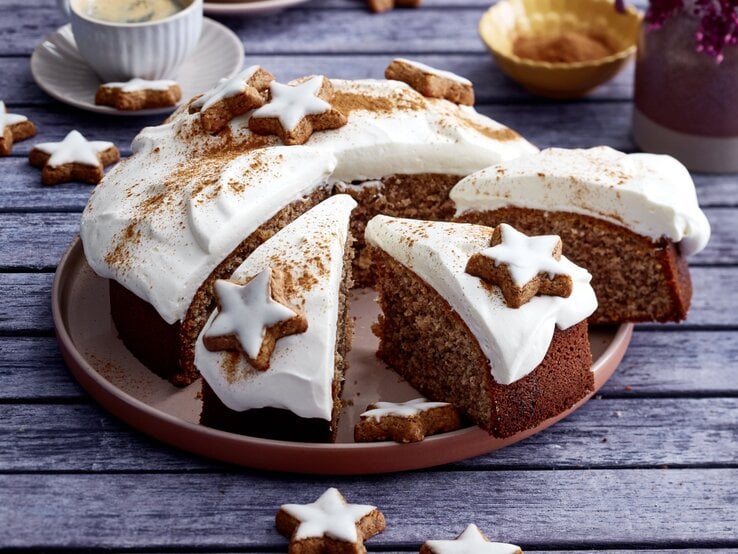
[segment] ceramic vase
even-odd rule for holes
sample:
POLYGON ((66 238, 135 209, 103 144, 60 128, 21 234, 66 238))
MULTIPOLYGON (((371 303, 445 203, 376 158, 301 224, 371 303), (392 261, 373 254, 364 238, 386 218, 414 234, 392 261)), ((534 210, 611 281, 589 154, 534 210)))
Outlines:
POLYGON ((723 63, 717 63, 714 58, 696 51, 695 35, 698 21, 687 15, 672 16, 659 30, 642 29, 636 65, 633 122, 634 139, 641 149, 648 152, 671 154, 692 170, 707 172, 738 172, 738 47, 727 47, 723 63))

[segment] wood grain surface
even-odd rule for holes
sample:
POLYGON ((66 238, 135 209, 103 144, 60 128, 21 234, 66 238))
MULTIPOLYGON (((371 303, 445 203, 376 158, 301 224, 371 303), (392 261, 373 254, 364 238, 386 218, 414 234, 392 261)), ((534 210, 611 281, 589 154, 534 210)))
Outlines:
MULTIPOLYGON (((595 399, 551 429, 506 449, 432 470, 361 478, 314 478, 253 472, 176 451, 126 427, 89 400, 69 374, 56 348, 50 311, 50 286, 57 260, 78 231, 80 214, 93 188, 79 183, 42 187, 38 170, 28 166, 27 155, 34 142, 58 140, 74 127, 93 139, 113 140, 127 156, 132 138, 142 126, 156 124, 160 118, 115 118, 86 113, 51 100, 33 82, 28 59, 35 45, 65 21, 52 0, 0 0, 0 97, 13 111, 28 115, 39 127, 39 137, 19 144, 0 164, 0 550, 58 552, 264 553, 286 552, 286 541, 273 529, 273 517, 280 503, 313 500, 326 486, 338 486, 350 500, 376 504, 388 515, 388 531, 366 543, 370 551, 413 553, 428 538, 450 538, 474 521, 493 539, 521 544, 527 552, 628 554, 738 553, 738 207, 738 176, 694 174, 700 200, 714 228, 709 247, 691 261, 696 294, 687 322, 680 325, 639 325, 620 368, 595 399)), ((476 24, 491 0, 425 0, 421 10, 398 10, 379 16, 370 15, 362 0, 313 0, 300 7, 257 19, 222 18, 243 40, 248 63, 261 63, 283 80, 317 72, 340 78, 379 77, 390 58, 399 54, 461 73, 475 82, 479 111, 515 128, 538 146, 585 147, 604 144, 629 152, 637 150, 630 136, 632 67, 585 99, 560 103, 533 97, 499 73, 477 35, 476 24)))

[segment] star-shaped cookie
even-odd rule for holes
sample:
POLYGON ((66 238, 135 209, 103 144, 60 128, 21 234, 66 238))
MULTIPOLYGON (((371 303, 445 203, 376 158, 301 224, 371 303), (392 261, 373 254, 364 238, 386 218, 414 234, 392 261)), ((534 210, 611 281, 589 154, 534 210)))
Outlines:
POLYGON ((367 505, 349 504, 337 489, 329 488, 315 502, 308 504, 286 504, 281 506, 276 516, 276 526, 279 532, 290 539, 289 554, 318 554, 322 553, 361 554, 366 552, 363 541, 383 531, 386 525, 384 515, 375 506, 367 505))
POLYGON ((36 135, 36 126, 26 117, 21 115, 8 113, 4 102, 0 100, 0 155, 5 156, 10 154, 14 143, 30 138, 36 135))
POLYGON ((388 402, 377 402, 368 406, 366 411, 360 415, 360 420, 354 428, 354 442, 368 442, 388 440, 403 443, 417 442, 423 440, 426 436, 455 430, 461 427, 460 417, 455 409, 451 404, 444 402, 432 402, 422 397, 405 402, 398 403, 388 402))
POLYGON ((573 285, 572 279, 561 262, 562 243, 558 236, 550 235, 529 237, 506 224, 501 224, 494 229, 491 242, 491 247, 471 256, 466 267, 466 272, 498 286, 501 290, 508 307, 519 308, 538 294, 567 297, 571 294, 573 285))
POLYGON ((471 524, 454 540, 430 540, 425 542, 420 549, 420 554, 522 554, 520 547, 515 545, 504 543, 490 542, 481 532, 476 525, 471 524))
POLYGON ((286 145, 304 144, 313 132, 338 128, 346 124, 348 118, 330 104, 334 94, 330 81, 323 76, 313 76, 287 85, 273 81, 270 85, 271 98, 268 103, 253 112, 249 121, 249 129, 256 134, 265 135, 278 135, 286 145))
POLYGON ((182 96, 181 89, 177 82, 170 80, 148 80, 135 78, 126 82, 111 82, 100 85, 95 96, 95 104, 109 106, 121 111, 135 111, 153 108, 175 106, 182 96))
POLYGON ((385 78, 401 81, 406 83, 426 97, 435 98, 442 98, 458 104, 473 105, 475 97, 472 82, 451 72, 437 69, 422 63, 397 57, 385 70, 385 78))
POLYGON ((103 168, 118 161, 120 157, 119 152, 113 143, 105 141, 88 141, 79 131, 73 130, 60 142, 52 142, 36 144, 29 154, 29 162, 36 167, 42 168, 42 184, 51 185, 69 181, 81 181, 93 184, 98 184, 104 175, 103 168))
POLYGON ((277 340, 288 335, 305 332, 309 326, 307 320, 295 307, 291 306, 285 296, 283 284, 284 280, 282 271, 269 268, 259 273, 244 284, 226 280, 219 280, 215 282, 214 288, 219 311, 203 336, 203 344, 209 351, 232 350, 239 350, 243 352, 252 366, 262 371, 269 369, 269 361, 274 350, 277 340))
POLYGON ((218 85, 195 100, 189 107, 189 113, 199 112, 202 126, 208 133, 216 133, 227 126, 228 122, 234 118, 265 104, 265 91, 274 77, 270 72, 257 65, 253 65, 245 69, 233 77, 221 81, 218 85))

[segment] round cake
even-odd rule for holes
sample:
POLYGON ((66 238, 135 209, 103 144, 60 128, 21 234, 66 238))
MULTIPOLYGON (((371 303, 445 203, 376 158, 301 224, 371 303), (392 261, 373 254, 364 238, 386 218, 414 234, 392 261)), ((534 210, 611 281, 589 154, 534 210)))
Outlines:
POLYGON ((144 129, 133 141, 133 155, 112 170, 94 192, 82 216, 81 237, 90 268, 109 281, 111 315, 124 345, 147 367, 176 386, 187 386, 202 376, 203 424, 237 433, 299 441, 335 441, 352 324, 346 312, 350 287, 375 286, 383 313, 374 329, 380 340, 378 355, 432 402, 451 403, 463 418, 502 438, 532 427, 570 408, 594 389, 586 319, 605 322, 684 319, 692 292, 685 256, 705 246, 710 228, 697 206, 692 181, 675 160, 656 163, 606 149, 539 151, 515 132, 474 111, 472 84, 461 77, 399 58, 390 64, 386 80, 346 81, 311 75, 282 85, 262 67, 252 66, 179 108, 163 125, 144 129), (632 276, 628 287, 604 287, 615 264, 620 274, 632 276))

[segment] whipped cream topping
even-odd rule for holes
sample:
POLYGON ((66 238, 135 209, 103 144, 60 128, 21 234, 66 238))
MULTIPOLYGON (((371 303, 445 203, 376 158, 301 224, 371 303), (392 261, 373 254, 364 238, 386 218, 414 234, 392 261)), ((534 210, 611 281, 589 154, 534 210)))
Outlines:
POLYGON ((2 101, 0 101, 0 135, 3 134, 6 126, 16 125, 16 124, 24 122, 28 120, 26 116, 15 114, 8 113, 5 103, 2 101))
POLYGON ((505 543, 489 542, 475 524, 470 524, 460 536, 454 540, 430 540, 425 543, 434 554, 522 554, 520 547, 516 545, 505 543))
POLYGON ((34 145, 34 148, 50 155, 46 165, 55 167, 71 163, 75 163, 88 166, 101 166, 98 154, 115 146, 112 142, 102 141, 88 141, 82 134, 75 130, 71 130, 61 142, 53 142, 41 143, 34 145))
POLYGON ((507 128, 475 112, 473 108, 438 99, 427 99, 402 82, 382 80, 349 81, 331 80, 335 93, 332 105, 348 116, 348 124, 338 129, 314 133, 305 145, 282 147, 278 138, 256 136, 248 130, 249 113, 234 119, 226 130, 213 136, 203 130, 198 113, 190 114, 183 106, 162 125, 143 129, 133 142, 133 156, 116 166, 95 190, 82 216, 81 235, 87 259, 95 273, 115 280, 152 305, 169 324, 182 319, 200 284, 241 241, 285 206, 318 189, 342 181, 374 180, 397 173, 441 173, 463 176, 493 164, 535 151, 535 147, 507 128))
POLYGON ((111 82, 103 84, 102 86, 108 88, 118 89, 124 92, 139 92, 148 90, 161 91, 166 91, 170 88, 179 84, 175 81, 171 80, 148 80, 139 78, 135 78, 125 82, 111 82))
POLYGON ((560 260, 562 270, 572 277, 573 291, 569 297, 537 296, 519 308, 508 307, 499 288, 486 285, 480 279, 464 272, 470 256, 489 247, 493 232, 492 228, 476 225, 441 222, 429 222, 396 218, 381 215, 373 218, 368 224, 365 233, 366 243, 379 248, 413 272, 441 295, 466 324, 490 362, 492 376, 498 384, 508 385, 526 376, 540 364, 549 348, 555 327, 564 330, 584 320, 596 310, 597 303, 588 272, 562 256, 560 260))
POLYGON ((655 240, 666 237, 679 244, 682 255, 693 255, 705 248, 710 236, 710 224, 699 207, 694 184, 687 169, 678 161, 670 156, 650 154, 625 154, 608 147, 601 146, 589 149, 549 149, 490 167, 469 176, 458 183, 449 195, 455 203, 458 215, 471 211, 488 211, 511 206, 539 210, 569 212, 600 218, 655 240))
POLYGON ((430 410, 445 407, 451 404, 444 402, 434 402, 421 397, 416 399, 398 403, 383 401, 374 403, 372 408, 360 414, 361 418, 371 419, 378 421, 385 417, 390 416, 405 418, 409 418, 430 410))
POLYGON ((233 274, 231 280, 244 281, 271 267, 285 271, 285 298, 293 305, 299 308, 309 322, 306 332, 280 338, 276 343, 267 371, 256 371, 242 354, 230 352, 210 352, 203 345, 203 335, 218 315, 217 309, 211 315, 196 343, 195 364, 206 381, 226 406, 236 411, 268 407, 286 409, 301 417, 331 420, 333 409, 333 385, 337 324, 339 312, 339 294, 342 281, 344 256, 351 212, 357 203, 347 195, 336 195, 318 205, 281 230, 255 250, 233 274))

